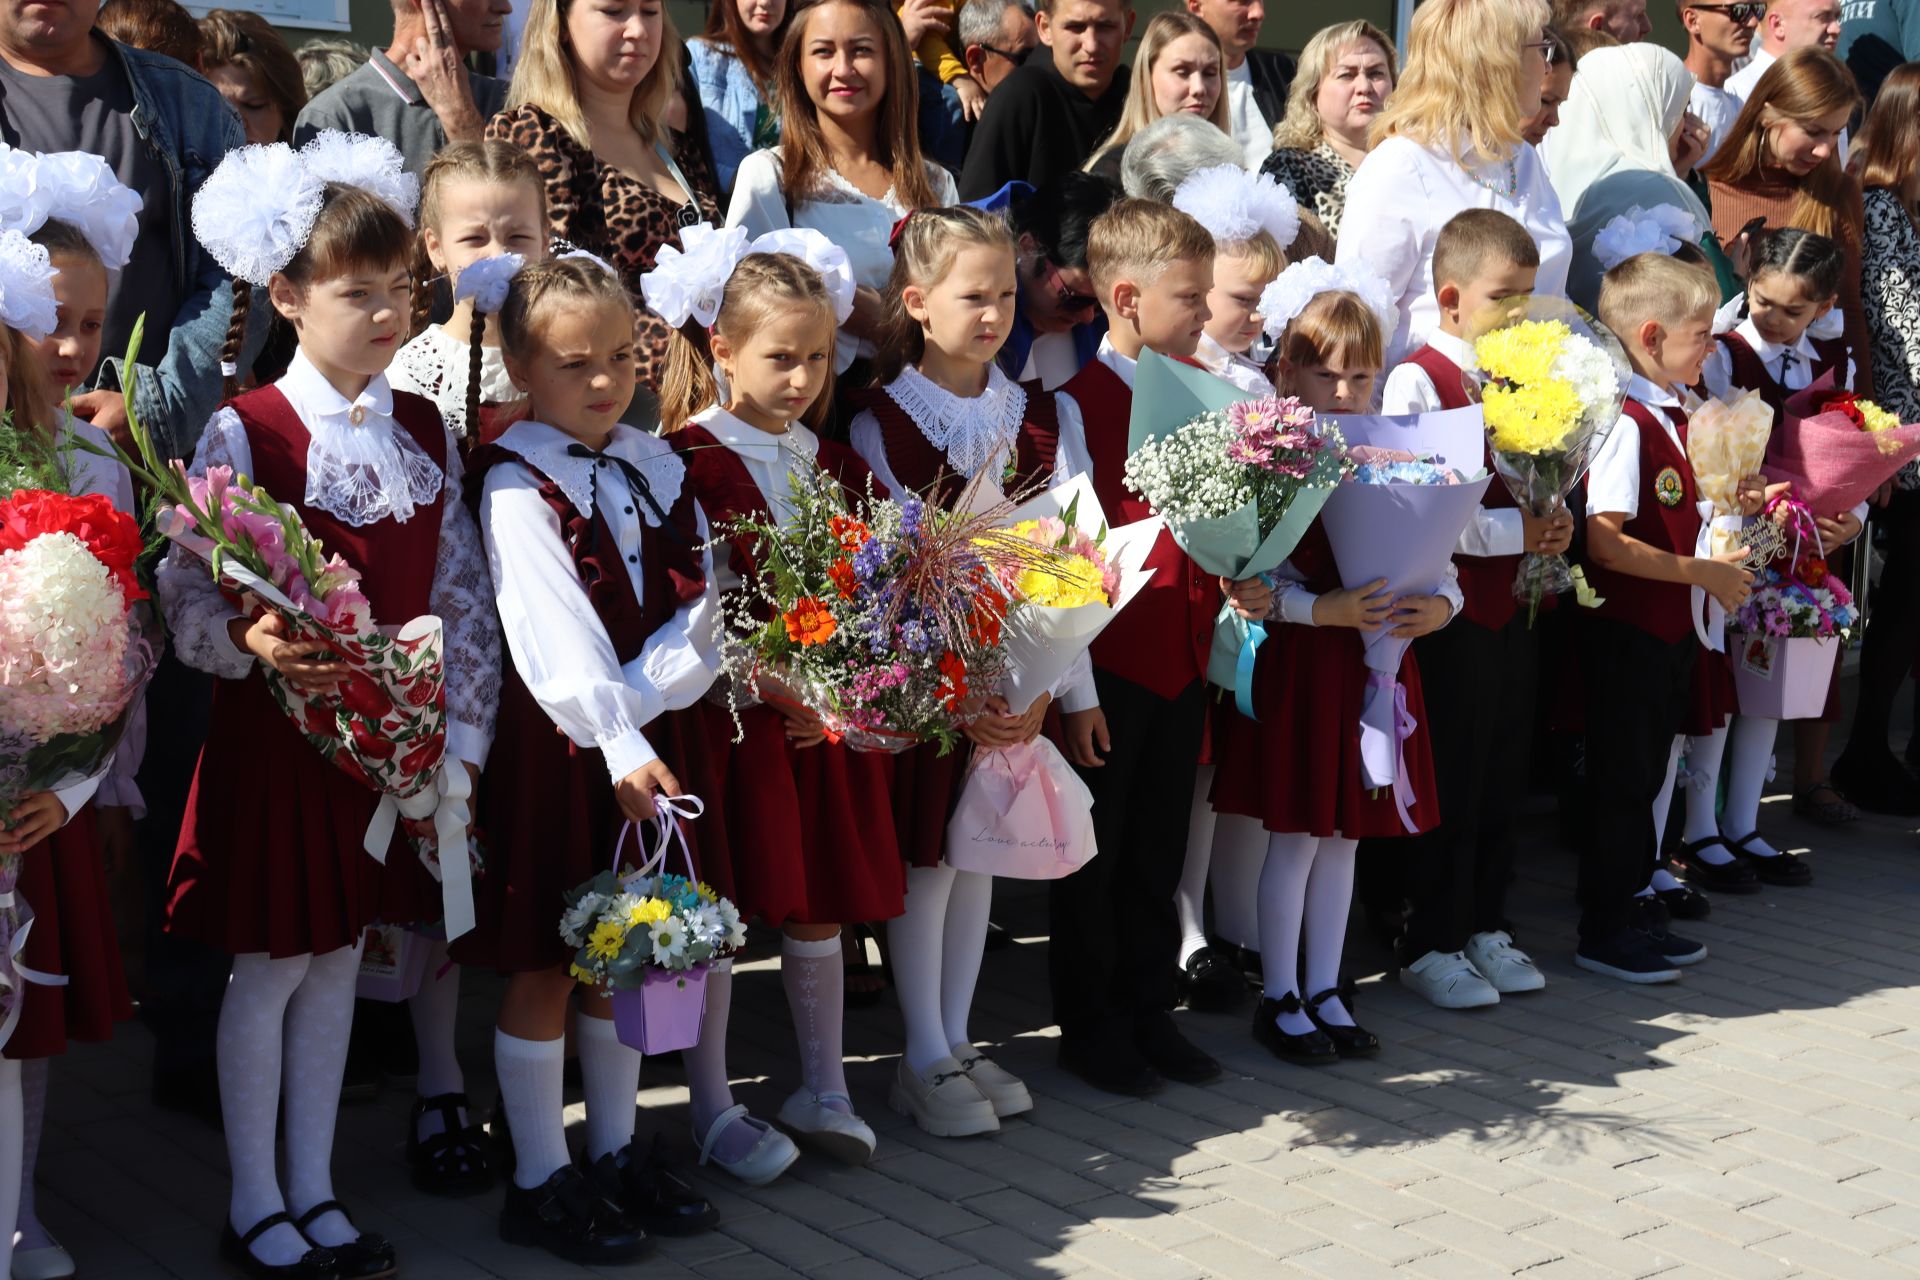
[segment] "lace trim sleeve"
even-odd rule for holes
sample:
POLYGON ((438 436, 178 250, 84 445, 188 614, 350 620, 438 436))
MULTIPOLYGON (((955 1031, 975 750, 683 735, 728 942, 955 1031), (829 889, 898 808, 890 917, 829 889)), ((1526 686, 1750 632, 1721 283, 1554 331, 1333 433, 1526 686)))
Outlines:
POLYGON ((457 758, 482 766, 493 739, 502 686, 501 638, 484 546, 474 516, 464 502, 459 501, 463 468, 451 438, 447 445, 448 462, 439 546, 430 601, 434 613, 442 619, 449 726, 448 751, 457 758))
MULTIPOLYGON (((240 614, 216 585, 206 559, 178 545, 170 548, 156 572, 159 600, 176 651, 186 665, 221 678, 244 679, 255 662, 252 655, 234 648, 226 625, 240 614)), ((236 475, 251 472, 250 449, 243 424, 230 408, 221 408, 203 432, 189 471, 203 476, 210 465, 230 466, 236 475)))

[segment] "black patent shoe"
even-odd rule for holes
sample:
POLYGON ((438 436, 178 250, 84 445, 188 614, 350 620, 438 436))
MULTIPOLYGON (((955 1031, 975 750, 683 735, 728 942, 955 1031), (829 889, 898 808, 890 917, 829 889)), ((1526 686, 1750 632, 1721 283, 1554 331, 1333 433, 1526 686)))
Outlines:
POLYGON ((1243 1006, 1248 992, 1248 984, 1241 972, 1221 950, 1212 946, 1206 946, 1195 952, 1177 972, 1176 981, 1187 1007, 1197 1012, 1231 1012, 1243 1006))
POLYGON ((463 1114, 470 1117, 473 1109, 465 1093, 452 1093, 416 1099, 410 1119, 406 1152, 414 1186, 427 1194, 452 1197, 471 1195, 490 1189, 497 1180, 486 1129, 478 1123, 463 1122, 463 1114), (421 1138, 420 1121, 430 1111, 440 1112, 443 1131, 421 1138))
POLYGON ((1711 901, 1691 885, 1682 884, 1675 888, 1656 891, 1655 895, 1666 908, 1672 918, 1686 920, 1705 920, 1711 913, 1711 901))
POLYGON ((243 1234, 237 1232, 229 1222, 224 1225, 220 1247, 221 1259, 229 1266, 256 1280, 341 1280, 336 1257, 332 1251, 324 1248, 310 1248, 297 1262, 279 1265, 267 1263, 252 1253, 250 1246, 258 1238, 277 1225, 296 1226, 291 1215, 283 1211, 263 1218, 243 1234))
POLYGON ((1254 1038, 1278 1058, 1300 1065, 1327 1065, 1339 1061, 1339 1054, 1333 1041, 1323 1030, 1318 1029, 1302 1034, 1289 1033, 1278 1025, 1277 1019, 1281 1014, 1301 1012, 1303 1006, 1297 993, 1289 992, 1282 1000, 1262 998, 1256 1007, 1252 1027, 1254 1038))
MULTIPOLYGON (((383 1280, 397 1272, 397 1260, 394 1246, 378 1233, 360 1232, 353 1241, 338 1245, 324 1246, 334 1257, 336 1274, 340 1280, 383 1280)), ((339 1200, 326 1200, 310 1208, 295 1220, 294 1225, 305 1235, 310 1224, 327 1213, 337 1211, 353 1225, 350 1213, 339 1200)))
POLYGON ((582 1168, 588 1182, 600 1194, 618 1205, 650 1234, 679 1237, 691 1236, 713 1229, 719 1222, 718 1210, 660 1157, 657 1140, 644 1150, 634 1141, 618 1152, 608 1154, 582 1168))
POLYGON ((566 1164, 539 1187, 525 1190, 509 1182, 500 1224, 500 1237, 509 1244, 541 1248, 566 1260, 588 1267, 619 1265, 637 1260, 650 1246, 644 1230, 588 1182, 577 1167, 566 1164))
POLYGON ((1330 988, 1308 998, 1305 1007, 1307 1015, 1332 1042, 1340 1058, 1362 1058, 1375 1056, 1380 1052, 1381 1043, 1377 1035, 1356 1025, 1342 1025, 1329 1023, 1320 1016, 1320 1007, 1330 998, 1340 998, 1351 1014, 1352 992, 1338 988, 1330 988))
POLYGON ((1728 840, 1728 846, 1738 858, 1750 866, 1760 881, 1766 884, 1785 887, 1801 887, 1811 884, 1813 877, 1810 866, 1797 855, 1781 851, 1772 855, 1758 855, 1749 851, 1747 846, 1759 836, 1757 830, 1744 837, 1728 840))
POLYGON ((1698 888, 1717 892, 1744 894, 1759 892, 1761 886, 1758 877, 1747 863, 1737 857, 1727 863, 1715 863, 1706 860, 1700 852, 1707 847, 1717 845, 1733 853, 1726 841, 1717 835, 1685 844, 1673 860, 1681 867, 1688 882, 1698 888))

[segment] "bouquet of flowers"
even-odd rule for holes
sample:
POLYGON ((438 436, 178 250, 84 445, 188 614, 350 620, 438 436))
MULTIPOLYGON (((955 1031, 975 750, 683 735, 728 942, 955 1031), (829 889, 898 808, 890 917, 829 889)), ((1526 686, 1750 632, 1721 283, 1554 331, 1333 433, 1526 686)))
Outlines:
POLYGON ((743 948, 747 933, 736 906, 694 875, 690 854, 686 860, 687 875, 668 873, 664 867, 666 851, 676 839, 687 854, 678 820, 697 816, 704 809, 697 797, 656 797, 657 849, 638 870, 622 868, 618 857, 634 824, 626 823, 616 847, 613 867, 567 893, 559 925, 561 939, 576 950, 570 975, 615 1000, 615 1018, 622 1040, 650 1054, 686 1048, 698 1043, 706 975, 712 963, 743 948))
MULTIPOLYGON (((1494 472, 1504 481, 1518 506, 1536 518, 1546 518, 1564 508, 1566 496, 1585 474, 1597 449, 1618 418, 1631 372, 1618 342, 1610 332, 1565 300, 1534 296, 1521 305, 1503 304, 1499 326, 1479 335, 1474 344, 1475 366, 1487 380, 1482 396, 1488 450, 1494 472)), ((1528 552, 1523 558, 1514 587, 1515 598, 1528 601, 1530 626, 1543 596, 1572 590, 1573 578, 1565 556, 1528 552)))
POLYGON ((1853 509, 1920 454, 1920 425, 1902 425, 1886 410, 1849 392, 1834 390, 1830 374, 1788 399, 1779 429, 1774 432, 1766 454, 1764 470, 1771 481, 1791 483, 1794 494, 1818 515, 1832 517, 1853 509))
POLYGON ((1768 514, 1793 545, 1759 573, 1751 596, 1731 618, 1735 677, 1743 714, 1779 719, 1813 718, 1823 713, 1833 666, 1859 618, 1851 593, 1839 577, 1830 573, 1811 508, 1789 495, 1779 495, 1770 502, 1768 514))
MULTIPOLYGON (((1741 479, 1760 472, 1772 426, 1772 412, 1756 392, 1747 391, 1729 404, 1712 399, 1690 417, 1686 442, 1689 465, 1694 472, 1701 526, 1695 555, 1704 557, 1724 554, 1746 545, 1749 549, 1747 565, 1757 571, 1772 559, 1781 542, 1778 527, 1770 524, 1751 525, 1739 509, 1738 488, 1741 479)), ((1724 651, 1725 611, 1698 586, 1691 591, 1694 625, 1702 644, 1713 651, 1724 651)))
POLYGON ((446 712, 440 619, 427 614, 392 628, 372 620, 356 569, 310 534, 296 510, 223 467, 210 467, 204 477, 189 477, 182 461, 162 459, 133 406, 143 322, 136 322, 127 357, 125 403, 138 458, 115 449, 123 464, 156 495, 158 529, 165 537, 204 558, 216 580, 253 618, 273 611, 285 621, 291 638, 324 640, 350 674, 332 690, 304 693, 264 664, 261 671, 276 702, 326 761, 383 796, 363 842, 368 852, 382 862, 400 820, 424 864, 442 882, 448 938, 456 938, 473 926, 470 884, 476 853, 468 832, 468 772, 445 759, 446 712), (464 849, 466 857, 440 858, 440 849, 464 849))
POLYGON ((912 496, 896 501, 867 495, 850 501, 839 481, 814 469, 794 473, 786 517, 748 517, 723 526, 718 535, 749 546, 758 572, 722 608, 733 641, 722 662, 736 689, 747 689, 770 705, 804 709, 822 719, 829 740, 861 750, 900 751, 926 741, 938 742, 943 755, 958 741, 960 727, 1009 671, 1005 632, 1010 613, 1023 607, 1006 587, 1028 569, 1060 563, 1057 553, 1026 540, 992 536, 1011 508, 984 496, 990 477, 977 476, 950 512, 912 496))
MULTIPOLYGON (((137 523, 100 494, 73 496, 53 490, 19 489, 0 502, 0 656, 0 822, 26 792, 60 790, 103 772, 152 670, 157 652, 148 637, 147 595, 134 568, 143 546, 137 523)), ((14 892, 20 868, 18 855, 0 855, 0 1046, 12 1032, 23 993, 16 963, 31 924, 31 913, 14 892)))

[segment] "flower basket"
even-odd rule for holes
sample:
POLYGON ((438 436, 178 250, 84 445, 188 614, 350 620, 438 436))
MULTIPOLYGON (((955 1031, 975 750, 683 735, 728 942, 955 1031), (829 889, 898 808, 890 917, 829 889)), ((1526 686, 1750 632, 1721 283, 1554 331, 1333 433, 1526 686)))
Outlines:
POLYGON ((614 988, 611 993, 613 1020, 619 1041, 649 1056, 691 1048, 698 1044, 704 1017, 708 965, 703 963, 679 972, 649 966, 639 988, 614 988))
POLYGON ((1768 719, 1791 720, 1819 718, 1824 710, 1834 667, 1842 645, 1839 637, 1774 637, 1744 633, 1733 633, 1734 671, 1740 714, 1768 719))

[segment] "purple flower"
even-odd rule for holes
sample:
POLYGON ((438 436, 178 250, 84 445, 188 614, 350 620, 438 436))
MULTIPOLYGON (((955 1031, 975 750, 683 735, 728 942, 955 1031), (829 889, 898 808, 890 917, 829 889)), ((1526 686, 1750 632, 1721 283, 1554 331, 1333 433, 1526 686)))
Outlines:
POLYGON ((910 538, 919 536, 924 513, 924 504, 919 497, 909 496, 901 503, 901 520, 900 525, 902 536, 910 538))

